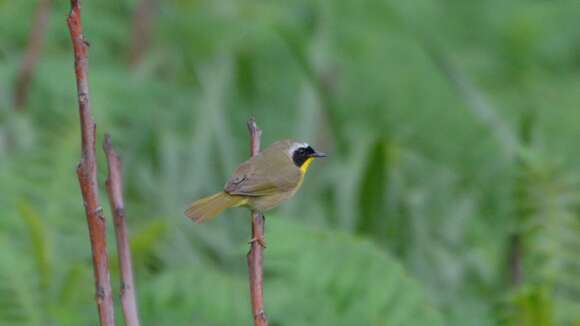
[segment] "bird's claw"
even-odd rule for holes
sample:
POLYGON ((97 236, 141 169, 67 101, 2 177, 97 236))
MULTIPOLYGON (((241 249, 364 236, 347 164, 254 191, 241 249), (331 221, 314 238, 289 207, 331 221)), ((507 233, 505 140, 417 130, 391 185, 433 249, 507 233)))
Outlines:
POLYGON ((262 248, 266 248, 266 243, 264 238, 258 237, 253 237, 249 242, 249 244, 252 244, 257 242, 262 248))

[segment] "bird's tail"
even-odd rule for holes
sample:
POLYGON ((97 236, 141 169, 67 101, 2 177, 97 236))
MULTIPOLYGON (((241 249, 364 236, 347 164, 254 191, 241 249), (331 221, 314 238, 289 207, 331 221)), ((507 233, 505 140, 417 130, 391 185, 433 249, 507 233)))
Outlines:
POLYGON ((222 212, 224 209, 243 205, 247 202, 246 198, 240 196, 230 195, 224 192, 220 192, 215 194, 198 200, 191 204, 191 206, 185 211, 185 215, 197 223, 201 223, 213 218, 222 212))

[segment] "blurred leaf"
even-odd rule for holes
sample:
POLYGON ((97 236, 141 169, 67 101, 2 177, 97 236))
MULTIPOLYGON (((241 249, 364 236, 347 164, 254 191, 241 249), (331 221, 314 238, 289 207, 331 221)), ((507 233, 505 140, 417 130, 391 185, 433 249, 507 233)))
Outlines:
POLYGON ((47 289, 52 278, 51 257, 51 247, 46 238, 46 230, 38 214, 30 205, 29 201, 22 200, 18 206, 21 218, 22 218, 26 226, 31 243, 35 261, 37 267, 37 271, 40 277, 40 285, 43 289, 47 289))
POLYGON ((534 300, 539 300, 545 297, 552 302, 553 311, 551 319, 559 323, 571 323, 580 317, 580 303, 577 296, 580 291, 580 283, 568 281, 580 278, 580 267, 577 263, 580 259, 580 221, 577 214, 576 208, 580 200, 577 194, 579 176, 565 173, 559 166, 544 162, 530 162, 523 170, 526 189, 522 198, 527 214, 526 218, 521 220, 520 228, 526 237, 525 258, 524 262, 527 284, 535 288, 541 285, 543 292, 532 293, 534 300))
POLYGON ((379 139, 370 147, 366 160, 367 165, 364 169, 363 174, 359 188, 358 201, 358 209, 359 215, 356 229, 359 233, 375 235, 376 236, 382 234, 384 225, 385 224, 380 222, 385 220, 385 207, 387 191, 389 169, 389 159, 387 146, 387 142, 379 139))
POLYGON ((323 324, 342 325, 420 325, 425 324, 434 325, 443 324, 441 317, 426 300, 419 285, 403 271, 402 267, 392 258, 367 241, 355 238, 339 231, 326 231, 290 222, 275 217, 268 220, 267 234, 270 240, 266 253, 266 299, 271 305, 269 314, 271 322, 283 325, 319 325, 323 324))
POLYGON ((167 223, 162 220, 153 220, 135 231, 130 232, 130 244, 133 260, 138 264, 142 264, 147 257, 153 253, 156 245, 162 238, 164 236, 167 229, 167 223))
POLYGON ((553 308, 553 302, 550 298, 545 290, 537 288, 526 288, 518 291, 512 300, 514 306, 508 320, 508 325, 550 326, 556 324, 554 319, 553 308))
POLYGON ((86 274, 88 270, 87 266, 80 264, 73 264, 70 268, 65 275, 58 297, 60 304, 66 307, 74 303, 78 298, 78 290, 82 284, 83 278, 86 274))
POLYGON ((0 324, 13 325, 40 325, 43 318, 44 308, 41 304, 41 294, 39 291, 36 275, 26 259, 20 259, 21 253, 16 252, 15 248, 10 248, 3 239, 0 243, 5 250, 0 251, 0 277, 3 281, 0 284, 0 324))
POLYGON ((425 43, 425 47, 434 62, 442 71, 452 84, 460 96, 475 115, 479 119, 493 132, 496 139, 503 147, 504 151, 509 155, 518 155, 522 149, 518 139, 514 133, 499 115, 499 110, 492 105, 484 96, 483 92, 478 89, 469 79, 462 70, 460 70, 448 56, 432 44, 425 43))

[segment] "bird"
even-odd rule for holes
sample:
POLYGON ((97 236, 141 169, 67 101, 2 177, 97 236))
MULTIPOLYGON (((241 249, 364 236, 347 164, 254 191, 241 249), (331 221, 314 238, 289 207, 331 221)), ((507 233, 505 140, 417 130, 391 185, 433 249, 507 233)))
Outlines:
POLYGON ((305 174, 314 160, 318 158, 327 157, 325 153, 316 151, 307 143, 287 139, 275 142, 261 152, 239 165, 224 187, 223 191, 193 202, 185 212, 186 216, 197 223, 201 223, 212 219, 228 208, 235 207, 246 207, 262 214, 267 211, 278 206, 293 196, 302 185, 305 174))

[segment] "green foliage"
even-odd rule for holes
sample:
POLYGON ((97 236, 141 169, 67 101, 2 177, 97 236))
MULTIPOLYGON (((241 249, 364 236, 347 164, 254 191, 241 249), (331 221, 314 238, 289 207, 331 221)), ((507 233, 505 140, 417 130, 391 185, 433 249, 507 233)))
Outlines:
MULTIPOLYGON (((458 1, 234 1, 228 0, 159 2, 154 16, 150 46, 134 69, 127 66, 132 14, 138 1, 83 1, 83 19, 90 48, 91 100, 100 138, 108 130, 124 161, 126 203, 142 319, 145 325, 233 325, 250 323, 247 278, 244 253, 249 235, 247 211, 233 210, 209 224, 193 225, 181 216, 190 200, 218 191, 235 166, 248 156, 247 118, 254 114, 263 130, 264 146, 284 137, 302 139, 331 154, 328 159, 314 163, 297 197, 267 217, 266 306, 272 325, 466 325, 572 325, 580 323, 580 232, 577 140, 580 136, 578 40, 580 7, 572 1, 535 2, 526 0, 458 1), (523 277, 519 286, 511 284, 507 264, 513 234, 522 235, 523 277)), ((0 257, 0 325, 91 325, 96 321, 90 251, 82 203, 74 170, 79 158, 79 131, 70 43, 63 19, 69 3, 53 1, 44 52, 35 72, 25 112, 13 112, 11 87, 23 56, 35 1, 0 1, 0 257)), ((113 285, 118 286, 112 223, 108 220, 113 285)), ((98 143, 99 180, 106 178, 104 159, 98 143)))
POLYGON ((47 242, 46 235, 46 230, 38 214, 31 208, 29 204, 22 202, 19 206, 20 213, 27 228, 37 269, 40 275, 40 285, 44 288, 48 287, 51 277, 52 277, 51 272, 52 267, 50 266, 51 262, 49 250, 51 249, 51 245, 47 242))
POLYGON ((338 231, 325 231, 307 226, 276 219, 268 224, 268 234, 275 242, 267 248, 267 269, 268 281, 266 285, 266 297, 273 306, 270 315, 273 323, 284 325, 351 325, 355 324, 370 325, 395 325, 424 324, 435 325, 442 324, 442 319, 432 306, 428 304, 418 285, 408 276, 394 259, 370 242, 338 231), (306 304, 304 298, 309 298, 310 304, 306 304))
POLYGON ((580 222, 576 215, 575 208, 577 201, 575 190, 577 176, 563 175, 560 169, 550 164, 542 163, 530 166, 524 171, 528 185, 525 199, 530 213, 529 217, 522 225, 527 238, 526 248, 529 253, 527 264, 532 291, 538 292, 528 295, 529 305, 536 305, 543 300, 553 307, 553 319, 570 323, 578 319, 577 314, 572 312, 580 310, 580 304, 577 300, 575 294, 580 292, 580 285, 577 281, 580 277, 580 267, 577 263, 577 253, 580 246, 580 239, 577 234, 580 229, 580 222))
POLYGON ((31 260, 20 260, 14 251, 3 240, 4 244, 3 248, 9 249, 2 251, 2 265, 0 265, 0 276, 4 281, 0 288, 0 292, 2 296, 0 300, 0 320, 3 324, 26 325, 39 325, 43 319, 42 310, 37 309, 40 303, 39 300, 40 295, 35 287, 34 279, 30 279, 26 276, 36 275, 29 264, 31 260))
POLYGON ((370 147, 370 152, 366 161, 367 165, 364 169, 364 174, 361 181, 360 190, 358 201, 359 205, 358 209, 360 216, 357 222, 357 231, 363 233, 370 233, 375 230, 380 235, 383 228, 380 227, 381 218, 384 214, 384 204, 386 201, 386 185, 389 184, 387 177, 388 170, 387 144, 383 141, 378 141, 370 147))
POLYGON ((549 296, 544 289, 521 289, 515 293, 511 299, 510 310, 508 316, 507 323, 515 325, 538 325, 536 326, 550 325, 554 325, 553 301, 549 299, 549 296))
MULTIPOLYGON (((267 248, 266 287, 266 297, 270 322, 277 325, 351 325, 355 323, 378 325, 441 324, 441 317, 427 302, 418 285, 406 275, 395 260, 370 243, 339 232, 317 230, 298 223, 284 222, 276 216, 268 220, 268 235, 273 240, 267 248)), ((229 273, 200 264, 193 264, 187 268, 170 269, 163 277, 157 278, 151 286, 140 292, 144 305, 145 319, 151 324, 164 324, 186 320, 201 325, 226 325, 250 320, 247 312, 248 302, 246 277, 229 273)), ((243 252, 237 251, 238 261, 243 259, 243 252)))

